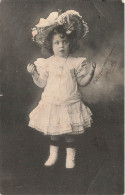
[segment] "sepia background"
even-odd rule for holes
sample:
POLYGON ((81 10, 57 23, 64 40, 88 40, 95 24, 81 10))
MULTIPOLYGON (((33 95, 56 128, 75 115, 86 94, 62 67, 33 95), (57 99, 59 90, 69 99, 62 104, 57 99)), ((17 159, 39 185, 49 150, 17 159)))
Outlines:
POLYGON ((0 117, 1 121, 1 168, 0 189, 2 194, 82 194, 123 194, 123 132, 124 128, 123 124, 124 116, 124 96, 123 92, 124 79, 123 75, 124 67, 124 4, 117 0, 102 0, 92 0, 94 1, 85 0, 4 0, 0 2, 0 91, 1 89, 0 103, 1 113, 0 117), (89 63, 94 60, 97 65, 94 78, 90 84, 84 88, 80 88, 84 102, 92 110, 94 123, 92 128, 87 130, 80 138, 78 147, 77 164, 75 171, 69 171, 65 170, 64 165, 65 152, 62 141, 60 160, 57 167, 47 170, 43 167, 44 162, 48 155, 49 138, 44 136, 35 130, 28 127, 28 115, 37 104, 40 98, 41 93, 41 89, 36 86, 27 71, 27 64, 31 63, 39 57, 49 57, 49 54, 41 50, 32 40, 31 33, 31 29, 39 22, 39 18, 46 18, 53 11, 60 9, 64 10, 73 9, 79 12, 89 27, 89 32, 80 43, 80 48, 72 55, 86 57, 89 63))

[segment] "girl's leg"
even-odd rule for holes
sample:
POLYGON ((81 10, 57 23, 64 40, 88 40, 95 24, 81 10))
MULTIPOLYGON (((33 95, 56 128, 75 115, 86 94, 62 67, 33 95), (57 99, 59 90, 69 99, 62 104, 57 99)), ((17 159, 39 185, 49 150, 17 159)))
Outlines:
POLYGON ((75 136, 71 135, 67 135, 65 136, 66 146, 66 168, 74 168, 75 166, 75 161, 76 147, 75 148, 76 144, 76 140, 75 136))
POLYGON ((60 137, 61 136, 54 135, 52 137, 51 135, 51 140, 54 141, 59 141, 60 137))
POLYGON ((74 143, 76 141, 76 137, 73 135, 66 135, 65 138, 66 143, 74 143))
POLYGON ((50 166, 54 165, 56 162, 58 158, 59 143, 59 136, 51 136, 50 146, 49 157, 47 161, 46 161, 44 165, 49 167, 50 166))

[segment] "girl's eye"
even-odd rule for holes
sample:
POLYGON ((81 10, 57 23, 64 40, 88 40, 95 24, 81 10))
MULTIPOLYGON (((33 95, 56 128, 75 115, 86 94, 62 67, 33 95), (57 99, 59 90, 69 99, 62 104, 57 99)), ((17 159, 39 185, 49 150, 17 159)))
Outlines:
POLYGON ((66 40, 62 42, 65 44, 69 42, 66 40))
POLYGON ((59 41, 57 41, 54 43, 58 45, 59 43, 59 41))

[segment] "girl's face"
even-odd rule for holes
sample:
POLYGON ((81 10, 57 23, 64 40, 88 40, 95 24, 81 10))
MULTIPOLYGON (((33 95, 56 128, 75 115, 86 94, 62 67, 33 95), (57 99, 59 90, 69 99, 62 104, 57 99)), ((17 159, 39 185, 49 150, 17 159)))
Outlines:
POLYGON ((52 48, 55 56, 63 57, 67 57, 69 53, 69 42, 67 38, 68 37, 63 37, 62 39, 62 34, 57 34, 53 36, 52 43, 52 48))

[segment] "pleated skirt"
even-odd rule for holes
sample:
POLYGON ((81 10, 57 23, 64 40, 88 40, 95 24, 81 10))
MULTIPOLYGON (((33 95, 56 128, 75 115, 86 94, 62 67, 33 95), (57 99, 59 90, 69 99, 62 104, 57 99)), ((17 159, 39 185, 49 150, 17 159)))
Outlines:
POLYGON ((84 105, 85 104, 81 101, 76 102, 69 105, 58 105, 50 104, 46 103, 41 100, 36 108, 30 113, 29 118, 29 126, 41 132, 46 135, 53 135, 72 134, 77 134, 84 133, 85 129, 89 127, 91 127, 92 122, 92 113, 88 107, 84 105))

